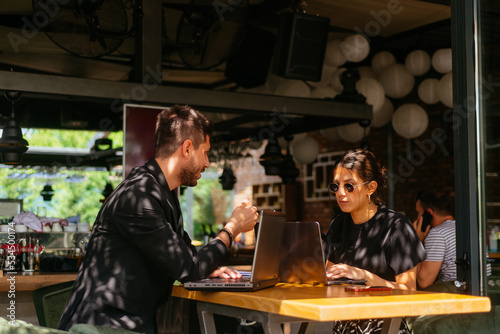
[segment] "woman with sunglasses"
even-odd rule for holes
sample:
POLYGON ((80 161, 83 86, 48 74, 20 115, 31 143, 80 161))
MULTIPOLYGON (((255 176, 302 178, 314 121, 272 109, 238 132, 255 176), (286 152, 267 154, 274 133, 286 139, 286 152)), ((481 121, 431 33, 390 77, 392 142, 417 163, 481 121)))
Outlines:
MULTIPOLYGON (((345 153, 336 163, 333 170, 333 179, 328 189, 333 193, 342 212, 333 219, 328 232, 326 241, 328 246, 327 279, 349 278, 366 280, 366 285, 383 286, 399 289, 416 290, 416 265, 425 259, 425 251, 410 221, 405 216, 387 208, 380 202, 379 193, 386 184, 386 170, 377 162, 373 153, 362 149, 358 149, 345 153)), ((378 333, 382 331, 383 319, 364 319, 353 321, 335 321, 333 333, 378 333)), ((404 318, 399 333, 411 333, 404 318)))

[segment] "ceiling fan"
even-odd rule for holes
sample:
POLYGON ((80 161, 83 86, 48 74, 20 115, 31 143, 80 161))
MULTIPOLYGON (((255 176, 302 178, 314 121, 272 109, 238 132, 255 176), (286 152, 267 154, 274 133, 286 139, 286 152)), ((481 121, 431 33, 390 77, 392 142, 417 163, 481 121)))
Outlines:
POLYGON ((35 13, 43 11, 48 14, 48 22, 42 28, 46 35, 57 45, 68 52, 79 56, 97 58, 110 54, 119 48, 125 38, 131 35, 134 24, 130 30, 128 28, 128 9, 133 8, 135 13, 131 0, 124 1, 120 0, 72 0, 62 3, 51 0, 33 0, 32 4, 35 13))
POLYGON ((188 67, 199 69, 209 69, 217 66, 226 61, 233 52, 239 45, 246 31, 248 0, 240 1, 231 1, 193 0, 184 10, 177 27, 176 41, 172 44, 177 47, 181 59, 188 67))

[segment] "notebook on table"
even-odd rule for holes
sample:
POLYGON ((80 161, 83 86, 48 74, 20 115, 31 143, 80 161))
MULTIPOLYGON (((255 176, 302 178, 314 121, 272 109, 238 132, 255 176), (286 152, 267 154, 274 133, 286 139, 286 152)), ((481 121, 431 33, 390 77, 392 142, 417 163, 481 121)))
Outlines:
POLYGON ((282 257, 279 268, 279 278, 280 282, 295 283, 322 284, 326 285, 345 284, 358 284, 366 282, 365 280, 357 280, 345 278, 334 280, 328 280, 326 274, 325 261, 319 222, 286 222, 283 241, 282 257))
POLYGON ((209 278, 184 283, 184 287, 189 290, 216 291, 253 291, 273 286, 278 283, 278 275, 282 246, 281 242, 275 242, 278 240, 282 240, 286 221, 285 213, 276 211, 262 210, 260 213, 260 219, 258 223, 258 230, 256 227, 256 241, 251 273, 249 276, 245 275, 239 279, 209 278))

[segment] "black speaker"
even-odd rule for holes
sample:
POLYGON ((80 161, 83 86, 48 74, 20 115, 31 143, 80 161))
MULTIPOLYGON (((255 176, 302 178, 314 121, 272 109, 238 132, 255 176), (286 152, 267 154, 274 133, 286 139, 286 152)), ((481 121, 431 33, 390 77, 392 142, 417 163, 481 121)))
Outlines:
POLYGON ((301 13, 289 12, 284 14, 280 18, 280 23, 278 29, 277 43, 273 65, 273 73, 279 76, 286 78, 313 81, 320 81, 324 59, 330 20, 328 18, 301 13))
POLYGON ((275 45, 276 35, 266 30, 252 26, 250 26, 241 44, 229 58, 226 63, 225 77, 244 88, 252 88, 262 85, 266 82, 275 45))

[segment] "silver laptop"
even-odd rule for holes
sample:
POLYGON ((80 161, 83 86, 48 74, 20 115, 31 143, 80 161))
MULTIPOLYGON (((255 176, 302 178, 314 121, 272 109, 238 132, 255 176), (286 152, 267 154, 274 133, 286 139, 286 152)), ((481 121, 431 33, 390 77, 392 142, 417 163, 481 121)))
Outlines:
POLYGON ((256 228, 257 235, 254 256, 252 266, 252 270, 249 277, 244 276, 240 279, 208 278, 184 283, 184 287, 189 290, 236 291, 253 291, 273 286, 278 283, 278 273, 282 247, 280 242, 276 240, 282 240, 286 220, 285 213, 274 211, 262 210, 260 214, 260 220, 256 228))
POLYGON ((339 284, 358 284, 366 282, 365 280, 358 280, 343 278, 335 280, 328 280, 326 274, 324 254, 319 222, 286 222, 285 226, 282 255, 279 270, 279 278, 280 282, 295 283, 322 284, 326 285, 339 284))

